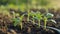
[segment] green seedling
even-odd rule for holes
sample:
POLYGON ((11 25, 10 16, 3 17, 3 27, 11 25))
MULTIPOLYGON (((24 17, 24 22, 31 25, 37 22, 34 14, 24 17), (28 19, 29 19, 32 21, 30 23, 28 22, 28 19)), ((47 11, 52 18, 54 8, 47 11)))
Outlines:
POLYGON ((33 22, 34 25, 35 23, 33 18, 35 17, 35 12, 30 12, 30 16, 32 16, 33 22))
MULTIPOLYGON (((49 18, 53 18, 54 15, 50 13, 47 13, 46 17, 49 18)), ((52 19, 47 20, 50 21, 54 23, 56 23, 56 21, 52 19)))
POLYGON ((52 23, 56 23, 56 21, 52 19, 48 19, 51 18, 53 18, 54 15, 50 13, 48 13, 47 12, 46 17, 48 20, 49 21, 54 22, 52 23))
POLYGON ((14 26, 20 25, 22 30, 22 20, 24 16, 24 13, 22 16, 15 18, 13 18, 14 24, 14 26))
POLYGON ((18 18, 14 18, 12 19, 14 22, 14 26, 17 26, 18 23, 19 25, 20 19, 18 18))
POLYGON ((36 12, 35 16, 37 17, 34 17, 38 20, 39 28, 40 26, 40 22, 41 20, 43 15, 39 12, 36 12))
POLYGON ((23 26, 22 25, 22 21, 25 14, 23 14, 20 18, 20 22, 21 30, 23 26))
POLYGON ((43 17, 44 21, 44 26, 46 30, 46 27, 47 21, 52 21, 50 22, 56 23, 56 21, 52 19, 51 19, 54 15, 50 13, 46 13, 48 14, 44 15, 44 19, 43 17), (49 18, 50 18, 50 19, 49 20, 49 18))

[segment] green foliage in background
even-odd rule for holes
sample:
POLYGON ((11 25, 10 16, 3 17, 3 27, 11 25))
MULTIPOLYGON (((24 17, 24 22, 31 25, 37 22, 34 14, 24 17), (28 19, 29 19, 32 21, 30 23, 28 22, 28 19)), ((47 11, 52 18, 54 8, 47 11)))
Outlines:
POLYGON ((41 6, 45 6, 49 4, 49 1, 47 0, 40 0, 40 4, 41 6))
POLYGON ((7 4, 9 0, 0 0, 0 5, 6 5, 7 4))
POLYGON ((0 5, 11 4, 15 4, 16 6, 16 3, 20 5, 21 4, 25 3, 26 5, 27 1, 28 0, 0 0, 0 5))

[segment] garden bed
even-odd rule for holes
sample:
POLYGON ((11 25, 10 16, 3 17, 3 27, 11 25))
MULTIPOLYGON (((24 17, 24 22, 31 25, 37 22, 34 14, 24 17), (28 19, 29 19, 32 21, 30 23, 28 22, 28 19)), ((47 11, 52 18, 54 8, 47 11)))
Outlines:
MULTIPOLYGON (((59 22, 60 18, 57 18, 56 13, 60 15, 59 12, 54 12, 54 9, 51 9, 49 10, 50 12, 48 12, 54 14, 54 17, 50 19, 53 19, 57 22, 56 24, 52 22, 50 22, 48 21, 46 25, 47 25, 46 28, 44 27, 44 21, 43 20, 41 20, 41 24, 42 26, 39 26, 39 24, 38 24, 38 20, 35 20, 33 25, 33 19, 32 19, 32 16, 29 16, 29 21, 26 20, 28 19, 28 12, 27 11, 23 12, 21 11, 20 12, 17 10, 10 9, 9 12, 10 15, 9 16, 8 15, 4 15, 4 14, 0 13, 0 34, 60 34, 56 30, 49 28, 49 27, 52 27, 57 29, 60 30, 60 21, 59 22), (10 19, 14 18, 14 17, 17 18, 17 17, 20 17, 20 19, 23 14, 25 14, 21 22, 22 22, 22 29, 20 25, 17 25, 16 26, 14 25, 14 21, 10 19), (18 13, 19 15, 21 15, 21 16, 19 16, 17 15, 17 16, 13 16, 13 14, 12 11, 14 11, 15 13, 18 13), (48 27, 48 26, 50 26, 48 27), (50 10, 51 10, 51 11, 50 10), (38 27, 39 26, 39 27, 38 27), (48 27, 48 28, 47 27, 48 27)), ((35 9, 35 10, 31 9, 35 13, 36 11, 40 11, 42 14, 46 14, 45 9, 37 10, 35 9)), ((33 14, 32 14, 33 15, 33 14)), ((17 23, 16 23, 17 24, 17 23)), ((21 24, 21 23, 20 23, 21 24)))

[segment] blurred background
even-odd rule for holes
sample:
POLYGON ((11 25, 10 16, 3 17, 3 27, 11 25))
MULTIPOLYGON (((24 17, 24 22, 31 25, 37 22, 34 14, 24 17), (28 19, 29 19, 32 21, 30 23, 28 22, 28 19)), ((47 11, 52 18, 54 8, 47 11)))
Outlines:
POLYGON ((27 7, 32 8, 34 8, 39 9, 43 7, 46 8, 59 8, 60 7, 60 3, 59 5, 60 1, 59 3, 60 0, 4 0, 0 0, 0 8, 12 8, 17 9, 18 8, 22 10, 27 9, 27 7))

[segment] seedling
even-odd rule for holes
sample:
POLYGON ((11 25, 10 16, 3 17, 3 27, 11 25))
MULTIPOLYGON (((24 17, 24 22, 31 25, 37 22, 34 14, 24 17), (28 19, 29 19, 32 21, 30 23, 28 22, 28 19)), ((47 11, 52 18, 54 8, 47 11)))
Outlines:
POLYGON ((43 15, 39 12, 36 12, 35 16, 37 17, 34 17, 38 20, 39 28, 40 26, 40 20, 41 20, 43 15))
POLYGON ((20 22, 21 30, 23 26, 22 25, 22 21, 25 14, 23 14, 20 18, 20 22))
POLYGON ((44 26, 46 30, 46 27, 47 21, 51 21, 55 23, 56 23, 56 21, 52 19, 51 19, 54 15, 50 13, 46 13, 48 14, 44 15, 44 19, 43 17, 44 21, 44 26))
POLYGON ((20 25, 22 30, 22 20, 24 16, 24 13, 23 15, 19 17, 13 18, 14 24, 13 22, 14 26, 20 25))
POLYGON ((30 12, 30 16, 32 16, 33 22, 34 25, 35 23, 33 18, 35 17, 35 12, 31 11, 33 12, 30 12))

